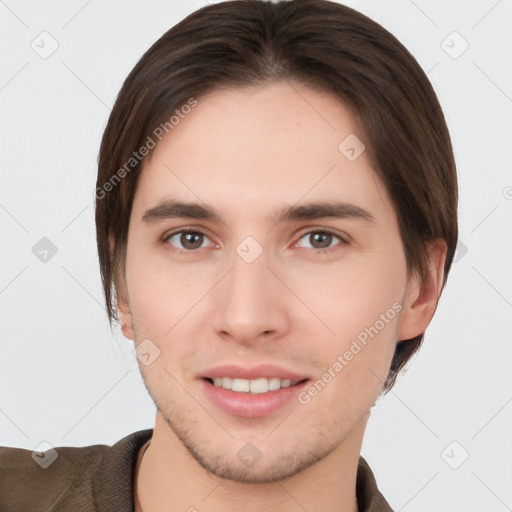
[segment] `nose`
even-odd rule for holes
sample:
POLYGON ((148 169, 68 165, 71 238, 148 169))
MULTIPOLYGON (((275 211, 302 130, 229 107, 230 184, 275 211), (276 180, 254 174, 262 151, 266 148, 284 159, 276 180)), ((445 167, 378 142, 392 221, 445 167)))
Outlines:
POLYGON ((278 338, 284 335, 290 328, 290 319, 288 302, 289 298, 284 285, 276 276, 276 269, 271 269, 267 266, 271 263, 264 252, 254 262, 247 262, 235 252, 233 256, 231 270, 217 289, 215 300, 217 302, 214 320, 214 329, 219 336, 228 339, 232 339, 241 344, 251 344, 264 339, 278 338))

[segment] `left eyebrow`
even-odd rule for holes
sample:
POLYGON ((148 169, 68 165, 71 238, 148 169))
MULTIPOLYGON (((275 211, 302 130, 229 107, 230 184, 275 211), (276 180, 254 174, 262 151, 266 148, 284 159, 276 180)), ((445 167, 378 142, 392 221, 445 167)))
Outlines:
MULTIPOLYGON (((375 218, 369 211, 351 203, 332 201, 324 201, 284 207, 273 214, 270 219, 277 223, 288 221, 311 220, 327 218, 352 219, 374 222, 375 218)), ((187 218, 205 220, 225 224, 222 218, 217 214, 213 208, 205 204, 179 201, 168 199, 145 211, 142 217, 142 221, 148 224, 170 218, 187 218)))
POLYGON ((284 208, 275 214, 274 218, 275 222, 303 220, 312 220, 325 218, 354 219, 364 220, 370 222, 374 222, 375 218, 370 212, 354 204, 343 202, 328 201, 324 202, 308 203, 303 205, 284 208))

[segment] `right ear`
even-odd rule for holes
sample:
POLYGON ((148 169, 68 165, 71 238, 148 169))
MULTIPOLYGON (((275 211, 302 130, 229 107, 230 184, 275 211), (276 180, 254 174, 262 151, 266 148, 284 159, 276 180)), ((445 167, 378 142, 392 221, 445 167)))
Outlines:
MULTIPOLYGON (((114 276, 113 276, 116 294, 118 313, 120 323, 122 332, 127 339, 134 340, 133 318, 131 312, 129 304, 129 300, 126 288, 124 273, 121 269, 113 267, 114 276)), ((109 240, 111 260, 114 253, 115 245, 115 241, 112 235, 110 235, 109 240)))

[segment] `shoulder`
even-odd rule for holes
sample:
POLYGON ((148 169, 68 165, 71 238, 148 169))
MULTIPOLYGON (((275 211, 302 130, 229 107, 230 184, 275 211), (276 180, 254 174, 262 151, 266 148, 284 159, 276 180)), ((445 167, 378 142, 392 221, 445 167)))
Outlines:
POLYGON ((362 512, 393 512, 392 508, 378 489, 376 479, 370 467, 365 459, 361 455, 358 465, 356 491, 359 509, 362 512))
POLYGON ((23 510, 51 510, 54 503, 61 495, 74 489, 85 493, 84 499, 90 499, 91 478, 97 470, 108 447, 104 444, 84 447, 56 447, 43 452, 37 452, 21 448, 0 446, 0 510, 12 511, 23 510))
MULTIPOLYGON (((25 511, 70 510, 72 506, 81 511, 99 510, 98 503, 105 498, 105 494, 113 489, 119 493, 129 495, 132 483, 131 472, 139 447, 152 435, 152 429, 130 434, 112 446, 101 444, 82 447, 61 446, 50 448, 43 452, 36 452, 22 448, 0 446, 0 511, 25 511)), ((125 496, 127 501, 131 496, 125 496)))

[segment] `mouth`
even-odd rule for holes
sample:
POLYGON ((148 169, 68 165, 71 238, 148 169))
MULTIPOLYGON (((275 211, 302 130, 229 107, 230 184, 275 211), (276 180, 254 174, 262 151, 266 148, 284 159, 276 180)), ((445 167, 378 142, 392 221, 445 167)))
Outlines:
POLYGON ((311 378, 273 365, 261 365, 251 368, 245 368, 235 365, 223 365, 203 372, 199 379, 203 393, 210 401, 214 405, 230 415, 246 418, 261 418, 278 412, 287 407, 300 406, 297 396, 307 385, 311 378))
POLYGON ((277 377, 273 377, 269 378, 263 377, 255 379, 248 379, 228 377, 220 377, 210 378, 208 377, 203 379, 214 386, 238 393, 255 394, 263 394, 279 390, 285 388, 289 388, 306 381, 307 379, 298 380, 284 379, 277 377))

